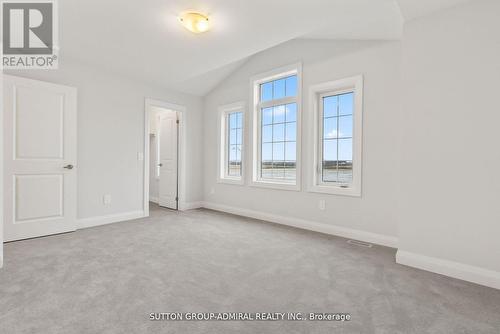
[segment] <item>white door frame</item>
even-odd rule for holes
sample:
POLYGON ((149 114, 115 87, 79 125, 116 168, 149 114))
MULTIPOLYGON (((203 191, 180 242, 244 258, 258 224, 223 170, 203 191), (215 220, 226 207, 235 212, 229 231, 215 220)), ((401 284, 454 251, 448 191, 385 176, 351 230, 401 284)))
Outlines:
POLYGON ((149 216, 149 207, 150 157, 150 133, 151 107, 158 107, 168 109, 177 112, 179 121, 178 136, 179 139, 178 144, 178 209, 182 211, 186 209, 185 200, 185 159, 186 155, 185 148, 185 119, 186 107, 184 106, 150 98, 145 98, 145 113, 144 144, 144 191, 143 196, 144 202, 143 204, 144 216, 149 216))

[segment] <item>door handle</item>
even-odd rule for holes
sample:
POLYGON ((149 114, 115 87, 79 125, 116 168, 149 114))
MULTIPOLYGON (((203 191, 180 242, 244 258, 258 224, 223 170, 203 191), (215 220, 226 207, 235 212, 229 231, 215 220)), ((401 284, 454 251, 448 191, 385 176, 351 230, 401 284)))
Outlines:
POLYGON ((158 166, 161 167, 164 165, 161 163, 159 163, 158 166))
POLYGON ((69 169, 70 170, 74 168, 74 166, 70 164, 67 165, 62 168, 69 169))

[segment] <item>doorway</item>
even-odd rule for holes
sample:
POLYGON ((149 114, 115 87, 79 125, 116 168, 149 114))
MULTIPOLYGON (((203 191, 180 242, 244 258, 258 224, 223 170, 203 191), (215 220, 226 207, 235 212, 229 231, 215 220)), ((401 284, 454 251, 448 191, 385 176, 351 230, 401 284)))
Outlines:
POLYGON ((149 215, 149 202, 155 203, 162 207, 175 210, 182 210, 183 188, 183 133, 184 123, 183 118, 185 107, 158 100, 146 99, 145 114, 146 118, 145 139, 145 152, 144 167, 145 174, 144 209, 146 214, 149 215))
POLYGON ((177 112, 169 109, 152 106, 152 113, 150 131, 150 201, 155 203, 162 207, 178 210, 178 130, 179 122, 177 112))

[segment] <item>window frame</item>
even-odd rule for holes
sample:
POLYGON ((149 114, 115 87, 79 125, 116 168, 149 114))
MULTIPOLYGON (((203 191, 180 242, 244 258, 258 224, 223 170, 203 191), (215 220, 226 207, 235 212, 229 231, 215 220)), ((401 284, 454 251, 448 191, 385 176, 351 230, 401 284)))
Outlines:
POLYGON ((362 144, 363 138, 362 134, 363 104, 363 75, 359 75, 351 77, 310 86, 309 96, 313 118, 312 120, 313 128, 312 132, 314 147, 313 151, 311 183, 308 191, 313 192, 356 197, 361 197, 362 187, 362 144), (350 92, 354 92, 353 121, 353 132, 352 136, 353 148, 353 181, 349 185, 331 182, 325 182, 322 180, 323 164, 323 97, 344 94, 350 92))
POLYGON ((252 124, 252 175, 251 184, 252 186, 284 190, 300 191, 301 187, 301 124, 302 104, 302 63, 296 63, 286 66, 280 67, 265 73, 262 73, 251 78, 250 82, 251 92, 251 100, 253 101, 252 124), (285 105, 291 103, 296 103, 296 176, 295 180, 281 180, 263 179, 260 177, 262 140, 261 134, 262 128, 261 109, 272 106, 285 105), (260 85, 264 83, 288 77, 293 75, 297 75, 297 95, 294 97, 286 97, 269 101, 260 102, 260 85))
POLYGON ((222 183, 238 185, 244 185, 245 181, 245 147, 246 143, 245 138, 245 126, 246 122, 245 120, 246 114, 245 110, 246 104, 242 101, 239 102, 223 105, 219 107, 218 116, 218 153, 217 183, 222 183), (229 114, 238 112, 242 112, 242 125, 241 132, 242 130, 241 153, 241 176, 229 176, 227 160, 229 156, 229 114))

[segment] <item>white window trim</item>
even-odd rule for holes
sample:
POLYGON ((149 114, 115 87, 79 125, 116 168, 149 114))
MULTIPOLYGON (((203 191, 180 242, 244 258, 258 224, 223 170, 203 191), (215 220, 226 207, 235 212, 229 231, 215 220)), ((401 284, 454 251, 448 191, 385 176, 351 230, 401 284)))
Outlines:
POLYGON ((246 104, 242 101, 234 103, 228 104, 219 107, 218 116, 218 157, 217 178, 217 182, 236 185, 244 185, 245 181, 245 150, 246 152, 245 129, 246 123, 245 119, 246 115, 245 110, 246 104), (229 176, 228 174, 226 161, 228 154, 228 144, 227 115, 233 112, 242 112, 242 130, 241 173, 241 177, 229 176))
POLYGON ((301 120, 302 110, 302 63, 290 64, 252 77, 250 81, 250 99, 253 103, 252 122, 251 126, 252 130, 252 175, 251 186, 275 189, 297 191, 301 191, 301 130, 302 124, 301 120), (272 101, 272 104, 286 104, 296 102, 297 106, 297 113, 296 117, 297 121, 296 140, 296 177, 295 182, 272 180, 264 180, 259 178, 260 164, 260 152, 261 120, 259 107, 264 107, 271 104, 267 101, 259 104, 260 92, 260 84, 282 78, 287 77, 291 75, 297 75, 297 97, 290 97, 272 101))
POLYGON ((309 93, 313 128, 311 141, 314 143, 312 172, 310 176, 311 183, 308 190, 312 192, 358 197, 361 197, 362 177, 362 123, 363 101, 363 76, 360 75, 310 86, 309 93), (353 183, 347 188, 339 184, 328 184, 320 181, 320 175, 322 163, 321 159, 322 157, 322 116, 321 114, 322 106, 320 105, 321 97, 326 94, 331 95, 350 91, 354 91, 353 140, 353 183))

